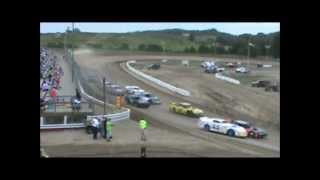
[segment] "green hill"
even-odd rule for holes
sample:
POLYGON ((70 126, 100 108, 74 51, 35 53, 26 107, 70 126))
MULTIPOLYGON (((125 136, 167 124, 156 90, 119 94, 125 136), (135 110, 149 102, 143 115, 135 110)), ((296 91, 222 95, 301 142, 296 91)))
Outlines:
MULTIPOLYGON (((119 50, 142 51, 162 52, 163 51, 180 53, 178 52, 197 53, 227 54, 240 55, 247 55, 248 41, 249 39, 256 46, 251 49, 251 56, 264 56, 267 54, 277 58, 280 56, 280 32, 278 32, 267 34, 260 33, 256 35, 244 34, 238 36, 220 32, 214 29, 199 31, 194 31, 179 29, 166 29, 168 30, 145 31, 126 33, 96 33, 80 32, 70 33, 66 36, 67 42, 67 46, 71 48, 71 39, 75 48, 84 47, 94 48, 104 50, 119 50), (270 50, 266 51, 265 45, 271 45, 270 50)), ((45 34, 40 34, 41 45, 51 47, 63 48, 64 46, 65 33, 47 33, 45 34)))

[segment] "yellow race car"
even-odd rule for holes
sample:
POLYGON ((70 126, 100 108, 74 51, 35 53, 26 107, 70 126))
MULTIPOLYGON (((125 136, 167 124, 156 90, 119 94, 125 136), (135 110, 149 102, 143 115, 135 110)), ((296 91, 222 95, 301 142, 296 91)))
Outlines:
POLYGON ((203 110, 196 108, 192 107, 190 103, 182 102, 181 103, 171 102, 169 106, 169 110, 176 113, 182 114, 188 116, 195 117, 199 117, 203 116, 203 110))

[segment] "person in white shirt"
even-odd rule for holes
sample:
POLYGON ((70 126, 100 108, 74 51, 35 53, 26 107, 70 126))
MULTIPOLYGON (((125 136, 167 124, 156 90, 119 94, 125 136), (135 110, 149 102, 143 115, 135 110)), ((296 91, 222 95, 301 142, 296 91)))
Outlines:
POLYGON ((45 92, 47 92, 49 90, 49 86, 46 81, 42 86, 42 90, 45 92))
POLYGON ((93 139, 97 139, 97 135, 99 126, 99 122, 97 118, 93 118, 92 123, 93 138, 93 139))

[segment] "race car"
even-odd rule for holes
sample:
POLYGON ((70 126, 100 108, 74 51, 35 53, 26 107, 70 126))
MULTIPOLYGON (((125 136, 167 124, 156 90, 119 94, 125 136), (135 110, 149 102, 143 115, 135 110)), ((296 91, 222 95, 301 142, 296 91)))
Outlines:
POLYGON ((201 117, 203 114, 203 110, 196 108, 192 107, 190 103, 182 102, 181 103, 171 102, 169 106, 169 110, 173 112, 185 115, 192 117, 201 117))
POLYGON ((129 95, 125 97, 125 98, 127 102, 127 104, 132 105, 143 108, 147 108, 151 105, 150 100, 149 98, 143 96, 135 95, 129 95))
POLYGON ((148 92, 145 92, 141 95, 148 98, 149 98, 149 102, 152 104, 159 104, 157 105, 161 104, 161 102, 159 98, 159 97, 156 96, 148 92))
POLYGON ((251 124, 248 122, 240 120, 233 120, 231 123, 238 125, 246 129, 247 133, 248 133, 248 137, 256 138, 258 139, 265 138, 267 135, 266 131, 260 128, 255 127, 251 124))
POLYGON ((249 73, 250 72, 249 69, 248 69, 244 67, 240 67, 236 69, 236 73, 249 73))
POLYGON ((199 128, 204 129, 207 131, 211 131, 219 133, 225 134, 232 137, 240 137, 245 138, 247 137, 247 133, 246 129, 242 127, 235 124, 230 123, 227 121, 226 120, 217 118, 202 117, 200 118, 199 119, 198 124, 199 128))
POLYGON ((126 89, 128 94, 141 94, 145 92, 142 88, 141 90, 138 86, 126 86, 125 89, 126 89))

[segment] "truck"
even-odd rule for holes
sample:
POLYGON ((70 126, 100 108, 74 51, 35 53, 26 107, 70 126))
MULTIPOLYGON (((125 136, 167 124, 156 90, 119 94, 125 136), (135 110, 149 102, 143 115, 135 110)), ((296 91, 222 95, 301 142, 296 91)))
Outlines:
POLYGON ((152 64, 148 66, 147 65, 147 69, 151 70, 150 69, 156 70, 160 69, 160 64, 152 64))

